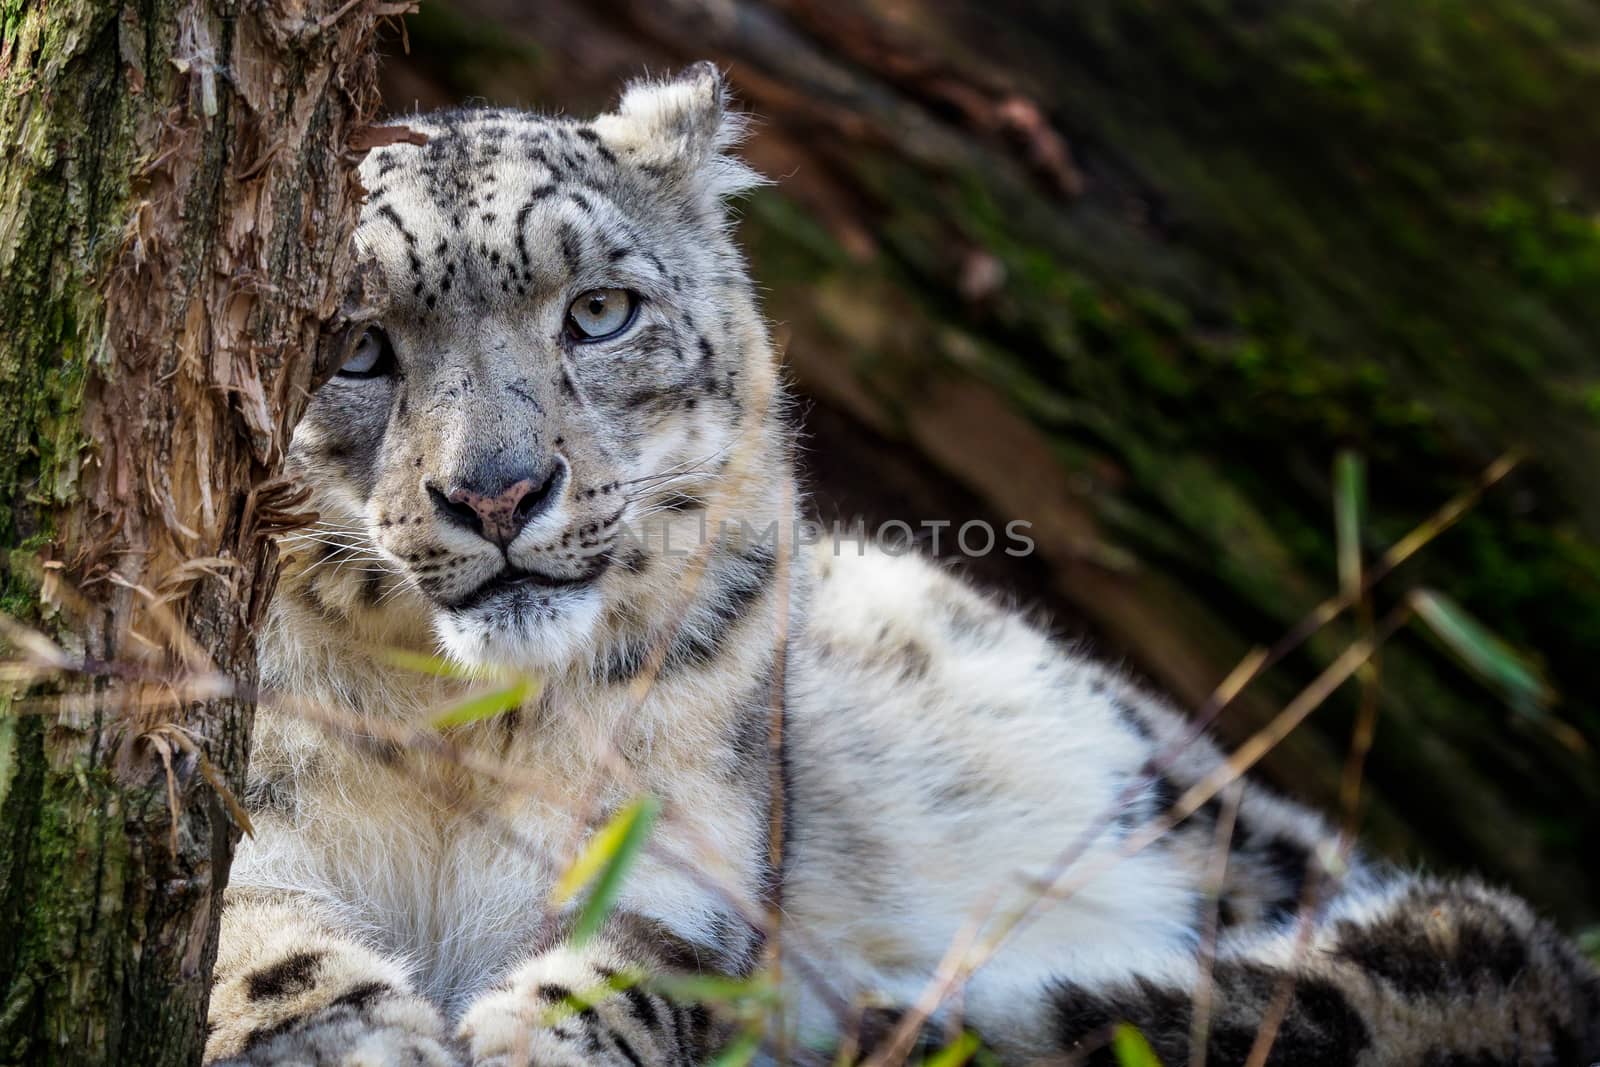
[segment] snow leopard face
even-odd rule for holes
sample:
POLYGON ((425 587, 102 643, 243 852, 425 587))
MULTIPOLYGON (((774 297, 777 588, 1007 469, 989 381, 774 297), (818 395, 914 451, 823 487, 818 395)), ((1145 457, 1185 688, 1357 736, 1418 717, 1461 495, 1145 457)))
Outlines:
POLYGON ((589 122, 503 110, 463 110, 407 122, 427 144, 396 144, 373 151, 360 172, 369 191, 356 240, 369 269, 370 326, 338 372, 316 393, 293 441, 290 464, 313 488, 326 539, 367 549, 360 567, 302 567, 304 590, 324 612, 350 617, 410 610, 425 615, 446 651, 464 662, 553 666, 596 651, 605 633, 659 598, 659 590, 688 565, 712 481, 723 476, 746 419, 770 398, 775 376, 750 284, 729 237, 722 199, 760 180, 723 152, 736 137, 718 72, 704 63, 674 81, 633 86, 616 111, 589 122))

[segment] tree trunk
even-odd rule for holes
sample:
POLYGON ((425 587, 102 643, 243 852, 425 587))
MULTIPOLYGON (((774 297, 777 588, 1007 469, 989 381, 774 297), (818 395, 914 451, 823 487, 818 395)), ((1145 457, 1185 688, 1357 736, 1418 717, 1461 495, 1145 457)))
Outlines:
POLYGON ((297 520, 297 497, 273 477, 320 359, 337 359, 342 301, 360 188, 353 169, 374 101, 373 31, 395 8, 374 0, 236 4, 227 0, 64 0, 48 3, 6 3, 0 68, 0 458, 0 612, 29 626, 5 628, 10 675, 0 681, 0 1063, 185 1064, 197 1062, 223 887, 237 831, 227 801, 242 786, 253 711, 254 630, 275 580, 274 530, 297 520))
MULTIPOLYGON (((1567 922, 1600 922, 1600 490, 1600 227, 1599 9, 1584 0, 1450 0, 1357 4, 1333 0, 896 0, 431 0, 410 24, 410 57, 384 67, 386 104, 400 111, 480 98, 581 112, 609 105, 621 80, 707 58, 722 64, 757 121, 746 154, 778 183, 749 200, 741 227, 810 423, 804 451, 823 516, 1032 522, 1039 551, 1026 561, 991 557, 969 567, 1094 637, 1192 707, 1253 647, 1271 643, 1336 585, 1329 468, 1341 446, 1365 453, 1373 494, 1364 547, 1376 555, 1514 446, 1529 462, 1380 590, 1380 609, 1409 584, 1435 584, 1544 663, 1564 700, 1547 719, 1511 712, 1419 631, 1385 648, 1381 716, 1364 792, 1365 836, 1380 851, 1506 881, 1567 922)), ((1334 809, 1356 701, 1347 692, 1276 750, 1263 770, 1280 786, 1334 809)), ((1234 740, 1257 728, 1352 636, 1337 626, 1230 706, 1218 729, 1234 740)))

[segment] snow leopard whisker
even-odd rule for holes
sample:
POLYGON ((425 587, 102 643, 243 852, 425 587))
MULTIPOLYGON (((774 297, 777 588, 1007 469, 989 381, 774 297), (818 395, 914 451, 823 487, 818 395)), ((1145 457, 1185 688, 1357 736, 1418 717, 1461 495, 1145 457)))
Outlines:
POLYGON ((284 543, 281 547, 289 550, 302 551, 313 545, 319 545, 340 551, 358 551, 376 555, 378 547, 368 541, 354 541, 325 537, 308 537, 292 543, 284 543))
POLYGON ((346 540, 334 535, 314 532, 305 532, 284 537, 279 539, 279 544, 295 544, 308 541, 347 547, 366 546, 370 547, 372 543, 364 538, 353 540, 346 540))
POLYGON ((337 523, 319 519, 319 520, 289 535, 294 536, 301 532, 313 531, 347 533, 365 536, 366 532, 365 526, 359 523, 337 523))
POLYGON ((412 588, 414 583, 410 580, 409 576, 399 572, 390 572, 401 579, 379 597, 374 606, 380 606, 403 591, 412 588))
POLYGON ((385 562, 382 556, 373 551, 370 546, 352 545, 333 545, 323 541, 333 549, 316 560, 311 566, 321 566, 333 562, 348 561, 357 557, 376 562, 385 562))
POLYGON ((680 487, 695 484, 695 477, 686 475, 657 483, 625 496, 625 500, 629 505, 657 498, 667 497, 667 491, 678 491, 680 487))
POLYGON ((341 560, 334 564, 333 574, 337 575, 347 566, 354 564, 358 566, 361 572, 366 574, 377 573, 396 573, 383 560, 374 558, 359 559, 352 557, 341 560))
POLYGON ((713 474, 718 473, 708 464, 713 464, 731 451, 736 443, 731 443, 700 457, 681 461, 655 473, 624 481, 620 485, 627 486, 664 478, 677 477, 692 474, 713 474))
POLYGON ((336 571, 349 563, 360 563, 374 565, 379 569, 397 573, 396 569, 388 560, 372 551, 370 546, 349 545, 340 547, 311 563, 306 569, 306 574, 332 564, 336 571))
MULTIPOLYGON (((337 576, 345 567, 350 566, 357 568, 359 573, 366 574, 376 573, 389 574, 398 573, 387 567, 375 561, 358 561, 344 560, 335 564, 332 573, 337 576)), ((321 567, 311 567, 305 573, 309 575, 321 567)))
POLYGON ((702 479, 712 476, 713 472, 706 470, 690 470, 678 473, 660 475, 647 479, 639 479, 622 485, 631 490, 624 495, 628 499, 636 499, 667 486, 696 479, 702 479))

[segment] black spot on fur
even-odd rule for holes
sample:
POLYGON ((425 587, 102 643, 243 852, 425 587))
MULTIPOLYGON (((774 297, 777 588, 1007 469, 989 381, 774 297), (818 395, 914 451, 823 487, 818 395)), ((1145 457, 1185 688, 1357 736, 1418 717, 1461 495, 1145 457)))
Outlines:
POLYGON ((1149 818, 1153 819, 1162 817, 1173 808, 1179 799, 1180 793, 1175 783, 1165 775, 1154 770, 1153 766, 1147 765, 1144 773, 1154 773, 1149 788, 1149 818))
POLYGON ((334 1000, 328 1007, 333 1008, 349 1008, 358 1012, 363 1011, 374 1002, 396 992, 393 987, 383 981, 372 981, 357 985, 334 1000))
POLYGON ((611 649, 603 670, 603 678, 607 685, 617 686, 628 685, 643 670, 648 660, 649 648, 644 642, 630 639, 624 639, 611 649))
MULTIPOLYGON (((1190 989, 1162 986, 1143 978, 1105 989, 1091 990, 1067 981, 1051 989, 1057 1036, 1066 1052, 1083 1052, 1093 1045, 1096 1050, 1083 1062, 1109 1065, 1118 1062, 1103 1044, 1115 1022, 1127 1021, 1139 1029, 1163 1063, 1180 1063, 1188 1061, 1192 1003, 1190 989)), ((1345 1067, 1356 1063, 1371 1043, 1371 1035, 1355 1008, 1338 988, 1323 980, 1301 975, 1295 983, 1289 1006, 1267 1061, 1271 1067, 1345 1067)), ((1283 975, 1262 965, 1224 962, 1215 966, 1213 1002, 1216 1008, 1207 1045, 1208 1063, 1244 1064, 1283 975)))
POLYGON ((408 246, 414 246, 416 242, 415 235, 410 232, 404 224, 401 218, 392 206, 384 205, 377 210, 378 216, 391 223, 400 233, 408 246))
MULTIPOLYGON (((1373 1039, 1356 1008, 1336 986, 1322 979, 1299 975, 1294 985, 1289 1007, 1266 1062, 1271 1067, 1344 1067, 1356 1064, 1373 1039)), ((1229 979, 1227 967, 1218 967, 1218 996, 1226 998, 1229 979)), ((1214 1062, 1226 1062, 1219 1053, 1214 1062)))
POLYGON ((1310 854, 1304 844, 1282 836, 1275 836, 1259 847, 1252 841, 1249 850, 1257 852, 1281 887, 1280 896, 1266 904, 1266 918, 1268 922, 1283 923, 1293 918, 1301 905, 1311 860, 1310 854))
POLYGON ((661 1021, 650 996, 634 986, 628 986, 620 992, 630 1012, 646 1031, 654 1033, 661 1027, 661 1021))
MULTIPOLYGON (((1069 1053, 1081 1051, 1088 1042, 1103 1039, 1112 1025, 1123 1017, 1102 995, 1070 982, 1061 982, 1050 991, 1050 998, 1055 1014, 1054 1025, 1055 1033, 1062 1048, 1069 1053)), ((1103 1048, 1084 1062, 1093 1064, 1116 1063, 1103 1048)))
POLYGON ((1387 917, 1361 927, 1348 921, 1338 925, 1334 952, 1408 996, 1436 996, 1482 983, 1501 990, 1510 987, 1530 964, 1529 952, 1521 934, 1491 909, 1443 894, 1413 892, 1401 900, 1387 917))
POLYGON ((293 1028, 302 1021, 299 1017, 291 1016, 270 1026, 256 1029, 249 1032, 244 1041, 244 1051, 248 1052, 257 1046, 268 1042, 293 1028))
POLYGON ((540 984, 536 989, 536 994, 542 999, 554 1003, 558 1003, 568 1000, 572 995, 571 989, 567 986, 555 983, 540 984))
POLYGON ((703 1050, 707 1046, 711 1029, 711 1017, 709 1009, 704 1004, 694 1003, 684 1009, 687 1020, 686 1034, 693 1048, 703 1050))
MULTIPOLYGON (((1128 729, 1143 740, 1150 741, 1154 739, 1154 734, 1150 727, 1130 701, 1120 696, 1112 697, 1112 706, 1120 719, 1128 729)), ((1104 684, 1096 682, 1097 686, 1104 684)))
POLYGON ((247 997, 252 1000, 276 999, 303 991, 315 983, 319 970, 320 962, 326 954, 321 951, 302 951, 290 955, 277 962, 250 974, 246 979, 247 997))

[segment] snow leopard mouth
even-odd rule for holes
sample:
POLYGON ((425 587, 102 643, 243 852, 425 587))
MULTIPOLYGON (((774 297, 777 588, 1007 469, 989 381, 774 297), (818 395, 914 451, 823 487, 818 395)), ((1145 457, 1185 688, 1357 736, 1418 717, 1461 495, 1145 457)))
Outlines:
POLYGON ((609 554, 590 560, 583 571, 570 575, 555 575, 531 569, 508 567, 464 596, 446 605, 451 610, 457 612, 469 611, 498 598, 523 593, 552 593, 578 589, 592 585, 610 568, 609 554))

